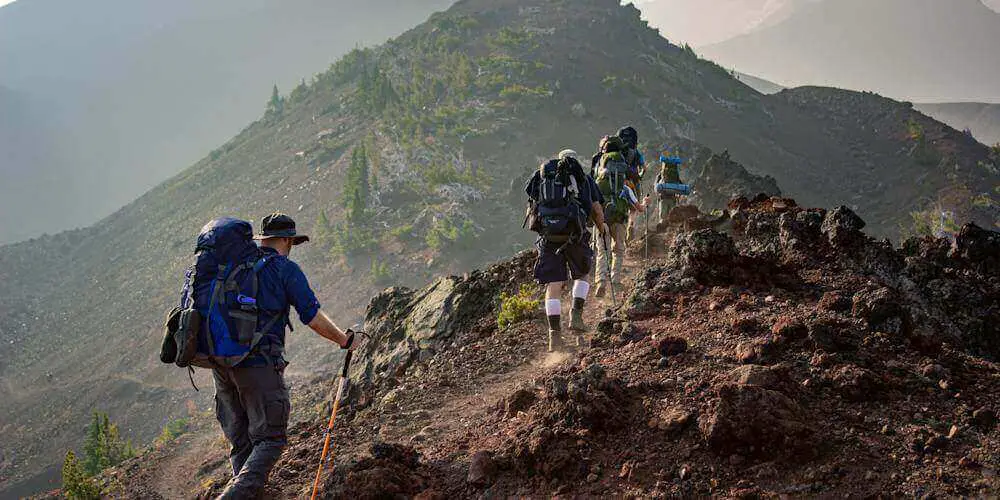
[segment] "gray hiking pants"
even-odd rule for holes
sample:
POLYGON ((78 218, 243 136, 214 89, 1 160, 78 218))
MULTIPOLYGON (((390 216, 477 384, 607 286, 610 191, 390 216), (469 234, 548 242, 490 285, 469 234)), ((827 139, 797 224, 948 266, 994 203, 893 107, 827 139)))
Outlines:
POLYGON ((216 415, 226 437, 232 446, 230 458, 234 476, 220 498, 255 498, 261 493, 271 470, 280 457, 287 442, 286 434, 290 409, 289 393, 283 377, 283 371, 271 367, 213 369, 216 392, 216 415))

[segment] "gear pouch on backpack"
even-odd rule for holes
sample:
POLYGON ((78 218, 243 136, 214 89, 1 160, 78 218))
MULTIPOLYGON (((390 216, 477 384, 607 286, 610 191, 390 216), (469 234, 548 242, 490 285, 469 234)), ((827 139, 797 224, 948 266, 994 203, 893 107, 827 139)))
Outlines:
POLYGON ((178 329, 180 318, 181 308, 175 306, 167 315, 164 325, 164 329, 159 356, 162 363, 168 364, 175 363, 177 356, 177 346, 174 336, 178 329))
POLYGON ((541 234, 549 241, 555 242, 566 241, 574 234, 579 232, 579 224, 574 216, 573 211, 577 209, 571 205, 566 207, 551 208, 539 206, 538 215, 542 229, 541 234))
POLYGON ((174 334, 174 339, 176 346, 176 355, 175 364, 180 367, 187 367, 191 365, 197 355, 198 343, 198 337, 201 330, 202 316, 197 309, 190 308, 178 311, 178 327, 174 334))

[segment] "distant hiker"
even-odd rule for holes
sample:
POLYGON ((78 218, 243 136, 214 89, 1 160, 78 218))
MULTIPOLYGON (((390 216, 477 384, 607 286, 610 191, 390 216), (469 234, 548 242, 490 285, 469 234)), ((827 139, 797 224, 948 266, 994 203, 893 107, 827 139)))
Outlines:
MULTIPOLYGON (((665 183, 682 184, 679 171, 683 161, 678 157, 665 154, 660 156, 660 171, 656 180, 656 184, 665 183)), ((664 190, 657 190, 659 199, 658 204, 658 219, 657 230, 663 230, 667 225, 667 217, 669 213, 677 204, 677 194, 664 190)))
MULTIPOLYGON (((642 190, 643 186, 642 183, 645 173, 645 162, 644 157, 638 149, 639 138, 637 130, 631 126, 620 128, 616 135, 623 142, 624 146, 622 153, 626 161, 637 176, 635 183, 635 193, 637 197, 641 198, 643 194, 642 190)), ((631 216, 627 224, 626 241, 632 241, 637 225, 637 216, 631 216)))
POLYGON ((610 231, 603 234, 603 241, 596 245, 597 251, 597 285, 596 296, 601 297, 605 296, 609 280, 613 284, 619 284, 626 248, 626 227, 632 214, 644 211, 649 201, 648 196, 640 200, 636 189, 640 180, 638 171, 626 161, 624 142, 617 136, 612 136, 605 143, 602 154, 597 164, 595 180, 604 199, 604 216, 610 231), (605 250, 606 246, 611 248, 610 255, 605 250))
POLYGON ((589 174, 592 178, 596 178, 597 167, 600 160, 603 155, 607 150, 608 141, 610 140, 610 136, 605 135, 600 139, 597 151, 592 157, 591 160, 591 168, 589 174))
POLYGON ((543 163, 527 182, 525 189, 532 207, 530 229, 540 234, 536 244, 539 254, 534 269, 534 277, 546 287, 545 309, 548 321, 548 348, 550 353, 563 347, 561 320, 561 296, 563 286, 571 277, 574 281, 570 328, 576 335, 576 346, 583 347, 583 335, 588 329, 583 321, 583 310, 590 287, 588 277, 593 266, 593 252, 589 245, 591 237, 587 221, 591 219, 600 232, 606 231, 598 190, 592 178, 586 175, 572 150, 564 150, 559 157, 543 163))
POLYGON ((171 312, 167 330, 175 332, 171 350, 165 337, 161 360, 190 368, 194 366, 212 369, 216 391, 216 416, 231 447, 230 460, 234 475, 218 499, 255 498, 262 492, 270 472, 285 446, 290 406, 289 393, 282 374, 287 364, 284 357, 285 326, 291 327, 289 316, 291 307, 295 308, 301 320, 318 334, 334 342, 344 349, 355 349, 359 343, 351 330, 342 331, 322 311, 304 273, 288 256, 293 246, 309 241, 308 236, 297 234, 294 220, 279 212, 264 217, 262 233, 255 236, 250 222, 229 218, 216 219, 205 226, 198 238, 196 263, 188 271, 179 307, 171 312))

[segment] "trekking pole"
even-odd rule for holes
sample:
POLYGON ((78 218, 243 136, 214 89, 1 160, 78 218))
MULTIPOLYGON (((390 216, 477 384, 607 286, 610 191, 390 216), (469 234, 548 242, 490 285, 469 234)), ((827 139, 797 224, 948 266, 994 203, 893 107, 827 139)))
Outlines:
MULTIPOLYGON (((348 350, 345 355, 343 367, 339 383, 327 429, 320 464, 317 471, 312 491, 311 500, 315 500, 317 497, 320 481, 330 447, 335 420, 339 409, 340 402, 348 385, 348 372, 353 352, 352 350, 348 350)), ((353 332, 357 335, 365 335, 361 332, 353 332)))
POLYGON ((610 235, 604 233, 601 238, 605 254, 605 260, 608 276, 608 280, 613 306, 617 309, 617 304, 615 295, 614 284, 612 277, 612 269, 611 260, 612 256, 609 251, 608 239, 610 239, 610 235))
POLYGON ((648 213, 649 207, 646 207, 646 211, 644 213, 644 217, 645 233, 644 238, 645 242, 644 261, 645 264, 648 265, 649 253, 649 234, 648 213))

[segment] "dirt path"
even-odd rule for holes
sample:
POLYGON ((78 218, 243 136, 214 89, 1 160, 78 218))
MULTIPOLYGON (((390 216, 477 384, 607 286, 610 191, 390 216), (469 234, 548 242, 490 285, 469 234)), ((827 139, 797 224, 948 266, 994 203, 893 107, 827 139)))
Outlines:
MULTIPOLYGON (((506 396, 537 378, 553 371, 562 364, 576 360, 579 350, 575 347, 568 347, 563 351, 548 353, 545 341, 544 323, 539 322, 536 328, 538 332, 532 341, 536 344, 526 361, 500 373, 493 373, 477 379, 477 384, 433 394, 400 408, 398 412, 405 417, 395 422, 381 423, 379 436, 383 441, 413 444, 427 459, 444 459, 454 454, 470 428, 479 424, 489 412, 493 412, 506 396)), ((586 337, 592 336, 597 324, 614 305, 610 294, 603 298, 593 297, 593 289, 587 303, 584 318, 590 330, 586 337)), ((629 254, 626 258, 623 282, 626 286, 636 271, 646 265, 629 254)), ((616 288, 616 302, 620 305, 624 299, 624 290, 616 288)), ((571 338, 570 332, 564 332, 564 337, 569 343, 571 338)), ((572 303, 564 300, 566 306, 572 303)))

